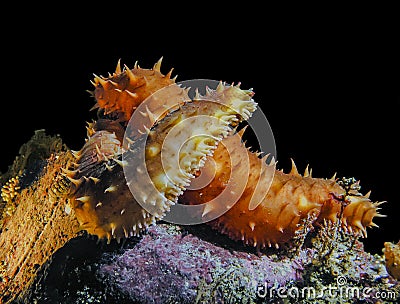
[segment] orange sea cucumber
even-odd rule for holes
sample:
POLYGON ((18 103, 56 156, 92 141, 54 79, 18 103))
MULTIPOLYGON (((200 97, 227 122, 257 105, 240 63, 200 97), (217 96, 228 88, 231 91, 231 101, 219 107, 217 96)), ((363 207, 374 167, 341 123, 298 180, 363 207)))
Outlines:
MULTIPOLYGON (((248 180, 236 204, 214 205, 206 205, 202 215, 207 218, 220 208, 231 208, 226 213, 209 223, 214 228, 236 240, 243 240, 246 244, 258 247, 273 246, 278 247, 291 241, 306 219, 310 219, 316 224, 321 223, 325 220, 339 223, 341 228, 357 235, 366 236, 366 227, 375 225, 371 219, 381 216, 378 212, 379 203, 372 203, 367 196, 358 192, 358 183, 351 183, 347 186, 335 179, 312 178, 308 169, 300 176, 294 163, 290 173, 286 174, 269 165, 255 153, 251 152, 244 148, 248 158, 249 172, 244 169, 245 164, 239 160, 244 151, 231 154, 227 152, 244 147, 239 135, 226 137, 218 146, 213 156, 209 156, 202 171, 204 175, 209 170, 217 168, 215 177, 207 187, 199 190, 187 190, 180 198, 181 203, 194 204, 205 203, 223 191, 228 183, 234 165, 234 172, 248 172, 248 180), (212 158, 216 166, 208 166, 212 158)), ((150 70, 144 70, 135 65, 134 69, 125 68, 121 69, 119 61, 115 73, 106 78, 96 76, 94 81, 96 104, 110 119, 96 122, 91 128, 89 140, 78 154, 77 170, 69 172, 69 177, 77 186, 74 205, 83 227, 90 233, 106 238, 128 236, 142 230, 157 218, 151 216, 137 204, 133 203, 121 169, 121 153, 116 151, 122 147, 121 134, 136 108, 149 96, 148 106, 134 122, 132 139, 135 140, 156 122, 155 129, 166 114, 165 108, 175 105, 182 106, 188 97, 186 91, 175 84, 175 79, 171 79, 171 72, 164 76, 160 71, 161 60, 150 70), (165 87, 171 88, 158 95, 153 92, 165 87), (100 131, 103 139, 99 142, 100 131)), ((218 99, 226 88, 222 83, 208 98, 218 99)), ((181 185, 172 197, 174 202, 185 188, 181 185)), ((157 156, 153 169, 157 171, 161 165, 157 156)), ((168 209, 169 202, 162 210, 159 219, 168 209)), ((241 93, 250 96, 254 93, 238 89, 241 93)), ((151 154, 160 149, 155 149, 150 145, 151 154)), ((181 109, 173 113, 179 116, 179 111, 186 112, 181 109)), ((157 138, 157 144, 163 138, 157 138)))
POLYGON ((93 95, 97 101, 93 108, 99 108, 104 110, 105 114, 112 113, 118 117, 120 121, 127 122, 130 118, 137 107, 144 100, 153 93, 160 89, 175 83, 176 77, 171 79, 172 69, 164 76, 160 71, 162 57, 154 66, 153 69, 141 69, 136 62, 134 68, 130 69, 126 65, 122 68, 119 60, 115 72, 107 77, 95 76, 93 83, 95 87, 93 95))
MULTIPOLYGON (((162 217, 176 201, 194 177, 193 173, 203 165, 205 157, 214 150, 220 140, 231 132, 230 126, 235 125, 243 119, 247 119, 256 108, 251 93, 242 90, 235 86, 222 86, 218 92, 210 91, 206 99, 199 95, 192 101, 188 101, 177 108, 168 109, 151 129, 145 125, 146 134, 139 136, 140 132, 133 132, 129 146, 123 146, 120 132, 123 127, 120 119, 114 120, 104 118, 94 123, 89 124, 87 141, 81 150, 74 152, 76 161, 72 168, 64 171, 66 175, 74 185, 71 194, 71 205, 83 229, 100 238, 120 238, 138 234, 149 225, 162 217), (161 147, 171 128, 179 129, 180 138, 188 139, 180 152, 175 151, 175 142, 163 151, 164 155, 172 154, 167 159, 173 159, 175 154, 179 155, 179 168, 168 166, 164 169, 161 165, 161 147), (146 170, 156 188, 141 184, 136 190, 140 198, 154 205, 154 212, 148 213, 133 197, 127 184, 134 186, 140 183, 146 170), (148 167, 142 169, 136 151, 140 142, 147 139, 144 164, 148 167), (184 123, 185 119, 193 118, 197 116, 217 118, 205 122, 200 119, 193 119, 189 129, 184 123), (122 167, 131 167, 133 173, 127 180, 122 167)), ((182 90, 171 87, 171 95, 182 95, 182 90)), ((130 102, 123 98, 124 104, 130 102)), ((126 112, 123 117, 130 118, 126 112)), ((135 72, 140 74, 138 67, 135 72)))
MULTIPOLYGON (((223 191, 228 183, 231 174, 241 174, 244 170, 243 166, 249 166, 250 170, 246 186, 238 201, 225 213, 208 223, 215 229, 235 240, 242 240, 245 244, 260 248, 273 246, 277 248, 284 243, 290 245, 291 241, 302 227, 302 221, 311 217, 316 224, 325 221, 336 222, 341 221, 340 228, 366 236, 366 227, 376 225, 371 221, 375 216, 380 216, 377 210, 379 203, 372 203, 367 197, 362 195, 357 191, 350 193, 333 179, 312 178, 307 167, 304 175, 299 174, 293 161, 291 172, 287 174, 280 171, 275 171, 273 175, 267 173, 271 170, 275 170, 274 166, 269 165, 255 153, 247 150, 249 161, 248 165, 234 159, 238 156, 234 153, 227 152, 245 144, 241 140, 241 132, 225 139, 217 148, 212 157, 218 165, 211 168, 206 166, 201 171, 216 169, 214 179, 204 188, 197 190, 187 190, 179 200, 187 204, 201 204, 206 203, 223 191), (251 201, 254 195, 257 195, 256 204, 252 206, 251 201), (269 190, 263 192, 256 189, 257 185, 269 190), (273 176, 272 182, 269 188, 270 180, 273 176)), ((207 215, 213 212, 218 212, 217 208, 225 208, 227 202, 221 201, 222 205, 217 204, 207 210, 207 215)))

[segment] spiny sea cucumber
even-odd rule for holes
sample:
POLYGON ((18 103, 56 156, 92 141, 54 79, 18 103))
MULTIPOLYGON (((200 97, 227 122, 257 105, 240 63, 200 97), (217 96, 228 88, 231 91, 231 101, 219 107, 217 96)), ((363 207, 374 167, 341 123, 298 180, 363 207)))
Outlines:
MULTIPOLYGON (((122 125, 120 119, 112 120, 104 118, 88 125, 88 140, 81 150, 74 152, 76 159, 71 168, 64 170, 66 175, 73 185, 71 196, 71 205, 83 229, 89 233, 108 240, 137 235, 149 225, 162 218, 194 177, 194 173, 204 164, 205 157, 211 154, 220 140, 232 131, 231 127, 248 118, 256 108, 256 104, 252 99, 252 92, 242 90, 237 86, 222 85, 215 91, 210 90, 206 97, 197 95, 193 101, 188 100, 177 108, 169 109, 152 129, 144 125, 145 134, 138 136, 137 130, 133 130, 133 134, 129 134, 128 144, 124 146, 120 137, 122 125), (127 183, 133 186, 140 185, 136 190, 140 198, 154 206, 155 210, 150 213, 141 206, 132 195, 127 183), (164 144, 163 152, 167 160, 178 157, 180 169, 173 166, 161 167, 161 149, 164 144), (156 188, 145 187, 140 183, 146 170, 156 188), (180 131, 176 134, 181 139, 174 138, 170 145, 165 139, 172 128, 180 131), (145 161, 140 159, 140 143, 147 139, 145 151, 145 161), (179 140, 185 144, 180 151, 175 151, 179 140), (125 177, 123 167, 127 167, 133 174, 125 177), (185 123, 185 119, 191 119, 190 129, 185 123), (213 117, 206 121, 195 117, 213 117), (147 168, 141 167, 145 164, 147 168)), ((144 72, 139 68, 134 68, 135 73, 151 75, 151 72, 144 72)), ((181 96, 182 90, 171 87, 172 93, 181 96)), ((104 78, 104 82, 98 81, 97 86, 109 86, 104 78)), ((124 70, 124 75, 130 75, 130 71, 124 70)), ((124 117, 129 117, 128 113, 122 113, 124 117)), ((124 98, 124 104, 130 101, 124 98)), ((141 96, 148 96, 143 91, 141 96)), ((153 69, 155 76, 158 71, 153 69)))
MULTIPOLYGON (((372 218, 381 216, 378 212, 379 203, 372 203, 369 198, 356 191, 349 192, 337 182, 336 178, 329 179, 317 178, 312 177, 308 168, 306 168, 304 175, 299 174, 293 160, 291 172, 287 174, 282 171, 278 170, 271 174, 271 170, 275 170, 275 166, 267 165, 265 159, 259 158, 257 154, 247 149, 249 164, 235 160, 237 153, 227 153, 245 145, 241 140, 241 132, 226 138, 217 148, 212 158, 218 164, 212 168, 205 166, 202 171, 216 169, 215 176, 211 183, 199 190, 187 190, 180 199, 185 204, 203 204, 212 200, 224 191, 232 174, 241 175, 247 165, 250 169, 246 186, 235 204, 225 213, 208 223, 215 229, 235 240, 240 240, 249 245, 260 248, 273 246, 277 248, 283 244, 290 245, 291 241, 302 228, 305 220, 311 220, 316 224, 326 221, 334 223, 340 221, 340 228, 356 234, 367 235, 366 226, 377 226, 372 222, 372 218)), ((219 207, 224 209, 226 204, 214 204, 208 208, 206 216, 218 211, 219 207)), ((357 183, 352 183, 353 189, 357 183)), ((201 172, 207 174, 213 173, 201 172)))
POLYGON ((111 113, 117 117, 121 121, 128 122, 133 113, 139 104, 153 93, 160 89, 175 83, 176 77, 171 79, 172 69, 165 75, 161 74, 160 70, 162 58, 157 62, 152 69, 141 69, 136 61, 133 69, 129 69, 126 65, 122 68, 119 60, 115 72, 106 78, 101 76, 95 76, 93 83, 95 87, 93 95, 96 99, 96 104, 92 107, 102 109, 106 115, 111 113))
MULTIPOLYGON (((202 216, 210 216, 220 208, 230 209, 226 213, 209 223, 214 228, 234 239, 259 248, 290 244, 291 240, 304 225, 304 221, 312 221, 316 225, 325 221, 336 223, 343 229, 353 234, 366 236, 366 227, 376 226, 371 219, 381 216, 378 212, 380 203, 371 203, 368 194, 364 196, 358 191, 360 185, 354 181, 346 185, 335 178, 329 179, 313 178, 307 167, 303 176, 299 174, 294 162, 290 173, 286 174, 275 169, 274 163, 266 165, 266 158, 260 159, 258 153, 247 151, 240 139, 240 134, 222 139, 213 156, 209 156, 201 173, 216 169, 216 175, 210 184, 202 189, 184 191, 187 183, 198 168, 203 165, 206 152, 194 145, 186 147, 186 151, 196 163, 185 168, 190 177, 182 182, 183 176, 178 176, 178 172, 173 170, 167 174, 162 168, 159 154, 162 141, 166 138, 169 128, 174 127, 174 119, 205 107, 209 99, 219 102, 223 100, 238 100, 242 103, 232 105, 237 112, 247 105, 254 92, 241 90, 237 87, 228 87, 221 83, 215 91, 209 91, 207 98, 197 97, 196 103, 186 103, 188 91, 175 84, 175 78, 171 79, 171 70, 165 77, 160 71, 161 59, 149 70, 141 69, 136 63, 134 69, 121 69, 119 61, 115 73, 106 78, 96 76, 94 80, 96 105, 106 117, 89 126, 89 138, 86 144, 76 155, 75 170, 67 171, 68 176, 75 185, 73 206, 82 225, 89 233, 108 238, 135 235, 157 219, 161 218, 179 198, 182 203, 193 204, 206 203, 224 190, 229 183, 231 172, 248 172, 247 180, 236 204, 227 203, 222 206, 206 204, 202 216), (151 170, 150 175, 162 197, 152 193, 149 197, 144 190, 137 189, 144 196, 151 198, 159 209, 154 217, 133 201, 123 174, 123 154, 130 150, 123 147, 121 135, 135 110, 148 96, 147 107, 132 123, 134 127, 129 130, 133 147, 143 134, 149 133, 152 142, 146 144, 146 152, 151 170), (249 162, 240 162, 243 152, 227 153, 245 148, 249 162), (164 180, 166 175, 176 180, 170 185, 164 180), (215 165, 212 169, 208 164, 213 160, 215 165), (164 110, 174 105, 171 112, 164 110), (159 90, 168 86, 169 90, 159 90), (158 132, 164 130, 161 137, 158 132)), ((236 117, 231 113, 224 113, 225 107, 205 114, 216 117, 236 117)), ((176 152, 176 145, 167 145, 166 151, 172 155, 176 152)), ((255 108, 253 104, 250 109, 240 114, 246 119, 255 108)), ((218 142, 214 142, 209 145, 215 147, 218 142)))

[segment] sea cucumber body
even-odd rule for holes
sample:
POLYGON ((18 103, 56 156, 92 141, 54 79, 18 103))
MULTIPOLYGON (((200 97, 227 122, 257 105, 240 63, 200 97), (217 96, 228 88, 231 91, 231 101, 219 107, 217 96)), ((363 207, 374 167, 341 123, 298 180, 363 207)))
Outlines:
MULTIPOLYGON (((246 187, 234 205, 224 214, 209 222, 213 228, 235 240, 243 241, 247 245, 261 248, 274 246, 275 247, 285 244, 290 246, 297 233, 307 228, 305 224, 308 220, 315 224, 321 223, 325 220, 336 223, 341 217, 341 228, 364 235, 366 226, 373 225, 372 218, 377 215, 377 208, 369 199, 361 195, 357 196, 347 196, 345 189, 334 180, 310 177, 307 169, 305 176, 300 175, 294 165, 290 173, 286 173, 276 170, 274 166, 266 164, 265 159, 260 159, 256 153, 247 150, 249 171, 246 187), (250 209, 252 197, 257 194, 256 207, 250 209), (274 174, 267 173, 274 169, 274 174), (264 191, 260 192, 258 184, 264 191), (343 206, 343 215, 340 214, 343 206)), ((240 139, 240 133, 223 140, 213 155, 213 160, 217 163, 214 179, 205 187, 198 190, 187 190, 180 200, 186 204, 205 204, 223 192, 229 181, 231 174, 239 174, 244 179, 242 166, 248 166, 243 161, 235 161, 236 153, 228 153, 228 150, 235 150, 234 146, 244 145, 240 139)))
MULTIPOLYGON (((275 164, 266 165, 266 160, 258 157, 259 153, 250 152, 241 141, 241 133, 229 137, 230 132, 220 125, 213 131, 198 122, 194 122, 192 136, 198 131, 225 137, 220 143, 199 137, 185 145, 177 165, 163 169, 160 150, 173 159, 177 144, 164 144, 168 131, 184 120, 202 113, 234 126, 241 120, 246 120, 255 109, 252 99, 254 92, 241 90, 238 86, 227 86, 221 83, 216 90, 208 90, 206 97, 197 96, 194 103, 188 101, 188 91, 175 84, 175 79, 170 78, 171 72, 163 76, 160 71, 161 60, 150 70, 144 70, 135 65, 134 69, 121 68, 119 62, 115 72, 107 78, 97 76, 94 80, 96 104, 110 119, 99 120, 90 131, 90 138, 77 156, 77 168, 68 176, 76 185, 73 205, 84 229, 102 238, 120 237, 137 234, 166 213, 171 205, 176 203, 178 197, 183 204, 206 204, 202 213, 203 219, 214 218, 208 223, 215 229, 235 240, 242 240, 245 244, 257 247, 277 247, 291 243, 298 233, 306 233, 309 229, 325 222, 337 223, 340 228, 357 235, 366 236, 366 227, 375 225, 372 221, 374 217, 380 216, 377 210, 378 203, 374 203, 357 191, 349 192, 334 179, 313 178, 307 168, 304 175, 299 174, 294 163, 290 174, 275 170, 275 164), (131 152, 147 133, 151 141, 146 144, 146 163, 151 180, 156 184, 156 189, 141 187, 141 174, 135 174, 127 181, 123 173, 124 159, 132 165, 136 161, 131 152), (186 190, 187 184, 195 183, 194 175, 203 164, 202 176, 215 176, 209 185, 197 190, 186 190), (156 207, 151 214, 132 198, 127 182, 139 186, 134 190, 156 207), (124 131, 129 134, 131 144, 121 143, 124 131), (137 109, 140 114, 131 119, 137 109), (219 200, 208 203, 219 195, 219 200), (184 173, 180 172, 177 167, 184 168, 184 173)), ((189 126, 179 131, 188 135, 189 126)))
MULTIPOLYGON (((80 151, 75 152, 76 161, 73 170, 66 170, 67 176, 74 185, 71 195, 72 204, 82 228, 89 233, 108 240, 137 235, 147 227, 163 217, 194 177, 194 173, 204 164, 206 156, 212 154, 219 141, 230 134, 233 126, 250 117, 252 112, 256 109, 256 104, 252 99, 252 93, 233 86, 226 86, 221 84, 217 92, 210 89, 206 97, 198 95, 195 100, 179 105, 179 109, 172 107, 165 113, 157 115, 163 117, 152 126, 143 126, 144 132, 139 132, 134 120, 134 128, 130 124, 125 128, 121 120, 103 119, 89 125, 87 141, 80 151), (126 142, 124 145, 121 138, 121 127, 125 132, 126 142), (148 183, 142 181, 150 178, 148 183)), ((174 90, 180 99, 183 94, 181 90, 174 90)), ((146 118, 152 117, 153 113, 148 112, 146 118)))
POLYGON ((171 79, 172 69, 168 74, 164 75, 160 72, 161 59, 154 65, 153 69, 142 69, 136 63, 133 69, 129 69, 126 65, 122 70, 119 61, 115 73, 106 77, 96 76, 93 83, 95 87, 93 94, 96 100, 95 108, 100 108, 104 110, 105 114, 112 114, 118 117, 119 121, 128 122, 133 113, 140 104, 149 96, 160 89, 175 83, 175 78, 171 79))

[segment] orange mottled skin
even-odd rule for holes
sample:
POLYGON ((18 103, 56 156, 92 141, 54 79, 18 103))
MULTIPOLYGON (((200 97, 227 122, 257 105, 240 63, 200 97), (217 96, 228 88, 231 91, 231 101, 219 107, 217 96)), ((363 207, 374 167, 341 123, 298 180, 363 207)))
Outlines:
MULTIPOLYGON (((313 178, 306 173, 305 176, 300 175, 295 167, 287 174, 280 171, 275 171, 271 185, 261 199, 258 206, 254 210, 249 209, 250 200, 255 191, 255 185, 259 183, 267 185, 268 174, 262 174, 263 170, 269 170, 265 161, 259 158, 256 153, 246 150, 249 158, 250 169, 247 183, 244 191, 236 203, 223 215, 209 222, 213 228, 235 240, 240 240, 249 245, 260 248, 290 244, 297 230, 302 229, 304 220, 311 218, 316 224, 327 220, 335 223, 341 218, 341 227, 352 232, 364 234, 366 227, 373 225, 372 220, 377 214, 377 207, 369 199, 363 196, 346 196, 346 190, 335 181, 331 179, 313 178)), ((232 145, 244 145, 241 141, 233 138, 241 138, 238 134, 223 140, 216 150, 213 156, 214 161, 223 165, 217 165, 214 179, 204 188, 197 190, 187 190, 181 198, 181 203, 192 204, 202 204, 206 203, 222 192, 228 183, 233 161, 229 161, 230 158, 235 157, 235 153, 228 154, 228 150, 232 150, 232 145), (224 148, 231 146, 230 149, 224 148)), ((236 162, 240 164, 231 172, 240 172, 240 165, 244 162, 236 162)))
MULTIPOLYGON (((226 86, 221 83, 217 91, 209 90, 205 100, 198 95, 193 102, 187 95, 188 91, 176 85, 170 86, 149 96, 155 87, 163 87, 171 82, 164 82, 170 75, 164 76, 159 72, 159 61, 152 70, 144 70, 136 67, 132 70, 122 70, 117 66, 119 72, 108 78, 95 78, 95 90, 94 95, 100 108, 108 115, 88 125, 88 138, 81 150, 74 152, 75 162, 70 170, 66 170, 66 176, 74 185, 71 190, 71 207, 74 209, 81 227, 89 233, 109 240, 138 235, 147 227, 163 216, 184 189, 184 184, 188 184, 197 167, 192 171, 192 166, 203 165, 202 158, 217 146, 217 138, 221 139, 228 134, 230 126, 239 122, 256 109, 251 92, 242 90, 237 86, 226 86), (180 130, 179 135, 201 130, 201 135, 209 132, 212 136, 197 137, 187 136, 196 140, 184 147, 197 146, 195 153, 191 147, 187 152, 181 151, 183 163, 187 167, 185 176, 175 171, 169 175, 174 182, 165 184, 165 170, 161 165, 161 152, 159 148, 168 134, 170 129, 180 122, 196 116, 210 116, 218 118, 211 124, 200 119, 195 122, 191 123, 191 127, 180 130), (123 169, 127 165, 136 173, 131 176, 130 183, 133 187, 138 184, 136 178, 147 171, 154 184, 159 190, 157 194, 150 194, 151 189, 140 188, 137 192, 151 202, 158 201, 155 214, 143 209, 131 193, 123 169), (133 101, 125 97, 133 95, 126 85, 122 90, 114 90, 105 104, 104 97, 109 87, 124 83, 123 79, 137 80, 138 75, 142 75, 146 83, 137 88, 141 94, 136 94, 133 101), (146 168, 142 169, 133 156, 136 144, 146 139, 146 168), (124 123, 134 111, 141 113, 126 128, 124 123), (135 104, 130 113, 124 112, 124 105, 135 104), (129 138, 123 143, 124 133, 129 138), (148 78, 143 75, 156 76, 155 78, 148 78), (141 107, 145 99, 147 107, 141 107), (131 164, 125 159, 130 157, 131 164), (148 137, 142 135, 148 131, 148 137), (113 108, 108 107, 113 104, 113 108)), ((165 153, 176 154, 175 146, 171 145, 165 153)))
MULTIPOLYGON (((298 173, 294 163, 291 172, 287 174, 266 165, 264 160, 260 159, 256 153, 237 148, 243 145, 240 140, 240 135, 224 138, 202 169, 202 175, 215 176, 211 183, 199 190, 188 190, 180 198, 180 202, 188 204, 202 204, 208 202, 223 192, 229 182, 231 171, 244 177, 248 176, 243 192, 236 203, 220 217, 209 222, 212 227, 236 240, 241 240, 246 244, 258 247, 274 246, 278 248, 282 244, 289 244, 298 230, 303 229, 305 221, 311 221, 316 225, 328 221, 339 224, 341 228, 351 233, 366 236, 366 227, 375 225, 372 221, 374 217, 380 216, 377 211, 379 203, 372 203, 369 198, 358 193, 347 193, 345 188, 338 184, 336 179, 311 178, 307 169, 303 177, 298 173), (243 153, 248 155, 249 170, 245 170, 245 162, 243 162, 243 153), (253 195, 258 201, 256 208, 249 208, 253 195), (215 167, 210 165, 211 157, 215 163, 215 167), (261 194, 260 189, 269 189, 261 194)), ((107 78, 97 76, 94 80, 95 89, 93 94, 97 102, 95 106, 103 110, 105 114, 117 116, 119 122, 126 123, 144 100, 150 96, 149 106, 134 122, 139 134, 143 133, 143 126, 149 127, 162 118, 167 104, 178 104, 187 99, 187 92, 175 85, 175 79, 170 78, 171 72, 164 76, 160 71, 161 60, 150 70, 141 69, 136 65, 132 70, 125 67, 122 71, 119 62, 115 72, 107 78), (172 88, 159 96, 153 93, 168 86, 172 88)), ((214 204, 204 214, 205 219, 224 206, 214 204)), ((235 195, 230 192, 222 197, 226 201, 236 201, 235 195)), ((110 231, 109 226, 100 231, 110 231)), ((102 224, 96 223, 96 228, 102 224)))
POLYGON ((142 69, 136 65, 132 70, 127 67, 121 68, 119 62, 114 74, 107 78, 96 76, 93 83, 95 87, 93 94, 97 102, 94 108, 98 107, 104 110, 105 114, 113 113, 117 115, 121 121, 128 122, 136 108, 149 96, 160 89, 175 83, 175 79, 170 78, 172 70, 164 76, 160 71, 161 59, 155 64, 153 69, 142 69))

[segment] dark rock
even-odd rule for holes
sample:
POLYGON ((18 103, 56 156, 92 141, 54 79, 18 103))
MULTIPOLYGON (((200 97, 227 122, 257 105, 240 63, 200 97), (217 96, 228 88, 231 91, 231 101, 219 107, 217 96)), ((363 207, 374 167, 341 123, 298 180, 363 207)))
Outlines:
POLYGON ((329 239, 329 228, 324 233, 325 238, 317 234, 309 242, 312 246, 300 250, 295 253, 283 250, 268 250, 258 255, 252 248, 244 247, 217 234, 204 225, 183 228, 168 224, 159 224, 149 228, 141 238, 128 239, 122 246, 113 241, 111 245, 99 244, 89 239, 75 239, 59 253, 45 271, 43 277, 31 299, 39 303, 144 303, 300 303, 378 303, 377 292, 385 292, 392 297, 390 303, 399 297, 399 283, 387 274, 382 256, 373 256, 363 251, 362 243, 357 240, 336 236, 335 240, 329 239), (343 294, 330 295, 327 291, 335 287, 338 292, 341 286, 343 294), (357 289, 360 294, 345 294, 343 291, 346 286, 354 293, 357 289), (362 293, 365 287, 370 289, 367 297, 362 293))

